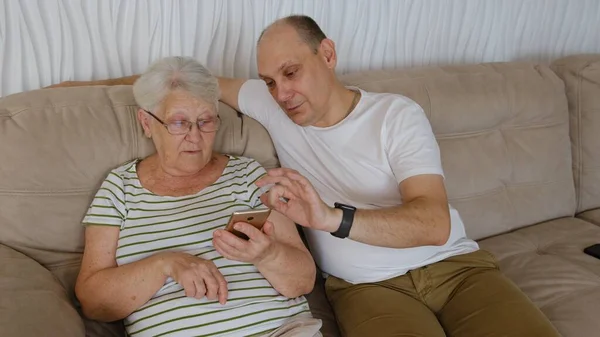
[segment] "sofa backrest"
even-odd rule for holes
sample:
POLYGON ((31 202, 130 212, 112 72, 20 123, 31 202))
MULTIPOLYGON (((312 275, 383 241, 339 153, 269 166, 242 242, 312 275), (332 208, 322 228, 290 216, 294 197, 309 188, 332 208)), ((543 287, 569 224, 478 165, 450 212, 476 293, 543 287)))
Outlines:
POLYGON ((552 68, 564 81, 569 104, 571 137, 573 160, 573 169, 578 203, 576 212, 581 212, 600 207, 600 55, 577 55, 564 58, 553 62, 552 68))
MULTIPOLYGON (((0 243, 7 245, 33 258, 52 271, 70 290, 77 272, 83 247, 83 229, 81 221, 95 193, 110 170, 133 158, 142 158, 155 151, 152 141, 144 137, 136 117, 137 109, 130 86, 100 87, 84 87, 46 89, 16 94, 0 99, 0 243)), ((219 112, 223 121, 222 126, 216 136, 215 147, 217 151, 238 155, 253 157, 267 167, 276 167, 278 163, 273 146, 266 130, 252 119, 239 115, 233 109, 221 104, 219 112)))
POLYGON ((558 217, 573 215, 575 210, 575 195, 571 164, 567 103, 562 82, 547 66, 519 63, 497 63, 462 66, 451 66, 348 74, 341 77, 344 83, 357 86, 369 91, 398 93, 413 99, 424 108, 439 142, 450 204, 458 210, 463 219, 469 237, 479 239, 558 217))

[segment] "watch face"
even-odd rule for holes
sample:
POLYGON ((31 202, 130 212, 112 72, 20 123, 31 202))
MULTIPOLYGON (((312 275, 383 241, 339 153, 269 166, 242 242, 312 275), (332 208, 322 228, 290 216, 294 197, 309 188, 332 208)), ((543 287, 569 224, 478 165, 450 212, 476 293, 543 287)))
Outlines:
POLYGON ((343 204, 341 203, 336 203, 338 202, 334 203, 334 206, 337 208, 344 208, 350 210, 356 210, 356 208, 350 205, 343 204))

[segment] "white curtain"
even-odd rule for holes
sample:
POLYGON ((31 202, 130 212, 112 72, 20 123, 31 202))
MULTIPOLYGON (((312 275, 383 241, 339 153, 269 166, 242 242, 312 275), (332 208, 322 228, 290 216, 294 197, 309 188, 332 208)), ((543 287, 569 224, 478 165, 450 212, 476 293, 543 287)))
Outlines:
POLYGON ((0 0, 0 96, 38 88, 63 81, 114 78, 142 72, 149 63, 163 56, 176 55, 192 56, 208 66, 216 75, 256 77, 255 42, 262 29, 276 18, 293 13, 309 14, 336 43, 339 61, 338 72, 430 65, 519 60, 546 62, 568 54, 600 52, 600 0, 590 0, 201 0, 0 0))

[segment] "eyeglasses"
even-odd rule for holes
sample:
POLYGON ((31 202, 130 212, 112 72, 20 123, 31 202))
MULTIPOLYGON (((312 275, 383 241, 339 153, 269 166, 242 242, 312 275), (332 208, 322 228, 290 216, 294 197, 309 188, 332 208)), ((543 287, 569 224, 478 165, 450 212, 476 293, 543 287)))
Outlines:
MULTIPOLYGON (((165 127, 170 134, 175 135, 182 135, 186 134, 190 132, 194 123, 190 121, 186 120, 178 120, 166 123, 149 111, 145 110, 144 111, 154 118, 165 127)), ((202 120, 198 120, 196 123, 199 130, 203 132, 208 133, 216 132, 218 130, 221 121, 218 115, 214 118, 202 120)))

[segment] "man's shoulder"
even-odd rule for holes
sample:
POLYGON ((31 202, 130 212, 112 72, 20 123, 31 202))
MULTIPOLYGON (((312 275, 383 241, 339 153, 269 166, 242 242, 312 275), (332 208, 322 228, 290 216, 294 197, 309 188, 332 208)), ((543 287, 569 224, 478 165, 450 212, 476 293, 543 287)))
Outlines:
POLYGON ((370 120, 381 120, 383 125, 395 122, 403 124, 404 120, 416 118, 421 119, 425 114, 424 110, 417 102, 406 96, 400 94, 383 92, 373 92, 361 90, 363 97, 363 107, 370 120), (375 115, 379 116, 381 118, 371 118, 375 115))
POLYGON ((392 108, 414 108, 416 107, 421 108, 421 106, 415 101, 408 97, 398 93, 380 92, 367 91, 360 89, 366 102, 373 103, 383 103, 384 105, 388 105, 392 108))

